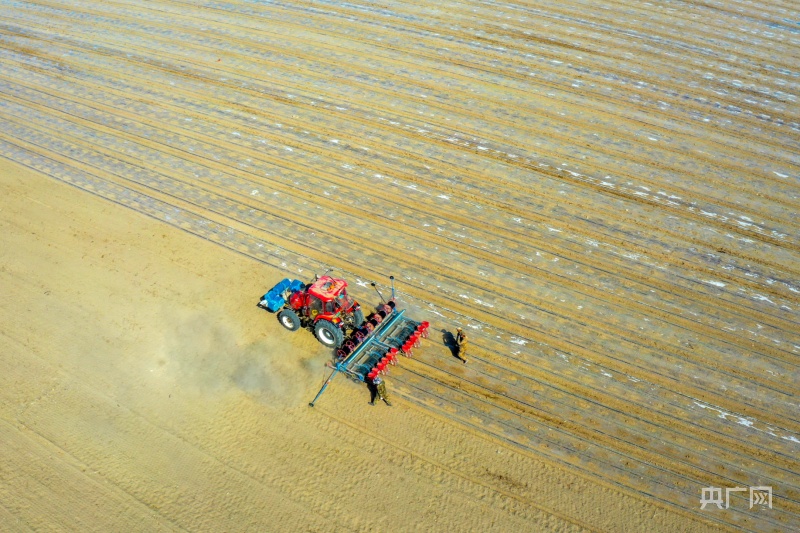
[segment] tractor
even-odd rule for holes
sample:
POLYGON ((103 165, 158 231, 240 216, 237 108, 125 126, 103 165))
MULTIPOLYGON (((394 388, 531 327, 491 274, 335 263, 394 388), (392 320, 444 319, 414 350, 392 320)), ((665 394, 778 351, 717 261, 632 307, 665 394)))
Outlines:
POLYGON ((411 357, 413 349, 420 346, 420 339, 428 337, 429 323, 416 321, 405 316, 405 310, 397 309, 394 285, 394 276, 390 276, 392 295, 387 303, 374 283, 372 284, 382 301, 366 320, 359 304, 346 293, 347 281, 325 275, 306 285, 300 280, 283 279, 260 299, 257 306, 277 315, 279 322, 291 332, 303 327, 312 330, 319 341, 326 346, 335 349, 335 360, 327 365, 334 370, 309 405, 313 407, 337 373, 341 372, 358 382, 374 380, 379 374, 388 373, 390 367, 397 363, 398 355, 411 357))
POLYGON ((323 275, 311 283, 305 284, 298 280, 284 279, 263 296, 258 306, 273 313, 277 312, 278 321, 288 330, 294 331, 302 327, 313 331, 319 342, 328 347, 339 348, 348 334, 361 327, 364 322, 364 316, 359 304, 347 294, 347 284, 345 280, 323 275))

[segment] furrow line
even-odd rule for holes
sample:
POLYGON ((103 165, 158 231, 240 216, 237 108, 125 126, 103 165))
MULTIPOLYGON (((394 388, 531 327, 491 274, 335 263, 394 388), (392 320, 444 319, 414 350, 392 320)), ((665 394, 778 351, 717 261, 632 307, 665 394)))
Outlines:
MULTIPOLYGON (((718 482, 722 479, 729 484, 766 478, 772 481, 780 481, 784 494, 791 490, 797 491, 798 486, 787 486, 785 482, 792 473, 793 461, 783 461, 788 467, 755 471, 733 461, 741 460, 741 455, 729 456, 727 464, 717 453, 725 451, 715 442, 713 456, 718 460, 712 465, 707 465, 707 454, 698 452, 709 443, 693 439, 681 446, 681 439, 668 441, 675 448, 670 455, 657 448, 657 443, 637 434, 631 435, 627 428, 652 425, 640 419, 628 420, 621 407, 603 417, 604 409, 599 411, 592 410, 589 416, 571 406, 574 402, 548 400, 549 395, 534 391, 523 396, 505 391, 498 392, 479 382, 470 375, 457 376, 440 367, 415 360, 425 368, 419 371, 408 368, 419 380, 427 380, 454 391, 460 391, 489 404, 509 414, 508 421, 520 420, 519 426, 534 421, 558 428, 574 437, 650 465, 663 465, 663 472, 668 472, 688 482, 718 482), (696 444, 698 448, 691 448, 690 444, 696 444), (602 422, 592 417, 602 417, 602 422)), ((784 497, 784 509, 794 513, 800 512, 800 501, 784 497)), ((670 430, 663 427, 657 427, 644 434, 670 435, 670 430)), ((406 370, 404 366, 395 380, 403 383, 406 370)), ((505 416, 489 413, 491 420, 506 420, 505 416)), ((425 388, 429 390, 436 390, 436 385, 425 388)), ((575 392, 570 392, 570 396, 578 396, 575 392)), ((471 367, 470 374, 475 374, 471 367)))
MULTIPOLYGON (((470 257, 479 258, 486 264, 501 266, 507 269, 504 275, 513 276, 520 273, 533 274, 539 279, 544 278, 551 283, 567 287, 579 293, 599 301, 608 301, 623 307, 630 304, 645 312, 658 315, 660 319, 683 328, 701 333, 691 326, 696 324, 706 329, 701 334, 732 344, 739 339, 738 335, 727 334, 719 329, 714 329, 697 321, 686 319, 673 312, 661 310, 650 304, 645 304, 630 300, 630 295, 617 295, 593 287, 584 282, 574 281, 566 276, 524 264, 515 259, 504 259, 504 256, 482 250, 474 246, 470 246, 470 257)), ((139 142, 159 136, 140 131, 135 137, 127 126, 125 132, 111 130, 121 138, 134 142, 139 142)), ((407 227, 403 233, 416 236, 419 241, 426 241, 432 246, 436 245, 429 232, 420 232, 407 227)), ((237 169, 231 164, 221 164, 208 160, 210 165, 223 172, 232 172, 236 173, 237 169)), ((174 156, 185 159, 185 140, 179 140, 184 149, 173 146, 177 150, 170 153, 174 156)), ((69 104, 50 107, 51 112, 72 116, 64 110, 69 108, 69 104)), ((326 201, 321 197, 316 203, 330 209, 336 209, 336 200, 326 201)), ((386 225, 385 217, 368 215, 374 225, 386 225)), ((771 353, 771 357, 781 357, 779 349, 764 344, 764 349, 771 353)), ((173 144, 168 138, 162 144, 161 151, 173 144)), ((284 188, 283 192, 294 196, 295 191, 284 188)), ((88 118, 98 125, 104 123, 93 118, 88 118)), ((81 116, 82 120, 87 120, 87 116, 81 116)), ((105 120, 107 126, 111 123, 105 120)), ((110 133, 107 129, 104 133, 110 133)), ((12 97, 8 94, 7 99, 12 97)), ((787 328, 788 324, 782 327, 787 328)))
MULTIPOLYGON (((467 317, 469 315, 470 311, 474 312, 474 308, 464 307, 459 304, 461 303, 457 301, 457 298, 449 297, 449 299, 446 299, 447 303, 456 308, 461 307, 461 311, 467 313, 467 317)), ((720 400, 718 401, 714 401, 715 404, 724 406, 724 407, 729 409, 731 408, 725 405, 727 401, 726 398, 713 398, 719 393, 709 392, 707 394, 703 394, 695 395, 696 396, 704 397, 710 394, 713 400, 720 400)), ((562 344, 566 343, 568 347, 565 351, 570 351, 570 349, 574 349, 578 348, 582 350, 579 346, 573 342, 568 341, 564 341, 561 337, 556 334, 555 338, 558 342, 562 344)), ((223 237, 223 242, 238 251, 242 251, 242 247, 235 244, 237 243, 231 243, 230 239, 227 235, 223 237)), ((425 290, 424 287, 415 286, 417 287, 413 287, 414 291, 418 293, 423 292, 424 294, 425 290)), ((204 206, 207 208, 211 208, 211 207, 208 201, 200 201, 199 206, 204 206)), ((628 368, 620 370, 628 375, 637 374, 637 372, 630 372, 628 368)), ((508 321, 500 320, 499 323, 503 324, 506 328, 510 325, 508 321)), ((676 378, 664 377, 669 380, 673 380, 676 378)), ((730 383, 733 381, 727 378, 726 382, 730 383)), ((615 366, 612 359, 612 364, 608 366, 613 367, 615 366)), ((779 425, 781 424, 774 421, 773 420, 773 424, 779 425)), ((660 374, 656 369, 656 375, 660 374)), ((231 229, 228 233, 235 230, 231 229)), ((214 236, 213 231, 210 235, 214 236)), ((662 387, 665 383, 662 381, 662 387)), ((205 233, 207 234, 202 236, 207 236, 208 232, 205 233)), ((736 408, 731 409, 736 411, 736 408)), ((558 347, 555 344, 554 347, 558 347)), ((186 229, 191 229, 189 228, 183 228, 186 229)), ((380 264, 380 261, 377 262, 380 264)), ((608 359, 608 356, 605 357, 608 359)), ((760 408, 763 409, 763 406, 760 408)), ((562 349, 564 349, 562 345, 562 349)))
MULTIPOLYGON (((239 60, 243 57, 250 56, 256 59, 253 55, 253 46, 256 45, 262 54, 267 44, 262 40, 255 41, 243 39, 240 35, 231 33, 222 35, 216 43, 218 47, 212 47, 207 44, 203 45, 196 45, 196 48, 208 48, 216 53, 221 53, 222 47, 230 47, 231 43, 240 43, 240 46, 235 50, 235 54, 230 57, 239 60)), ((296 40, 297 46, 292 47, 293 53, 296 57, 302 58, 305 62, 302 67, 289 65, 285 61, 281 60, 284 69, 291 69, 298 73, 308 76, 312 70, 317 70, 316 65, 321 63, 326 65, 325 60, 316 55, 312 56, 300 52, 305 41, 296 40)), ((550 111, 545 107, 539 106, 535 111, 536 116, 545 116, 563 123, 572 124, 576 126, 580 126, 580 130, 594 127, 584 122, 580 122, 574 121, 568 117, 550 111)), ((349 82, 355 86, 365 87, 371 90, 377 90, 373 81, 369 84, 364 83, 348 74, 343 76, 349 78, 349 82)), ((336 58, 341 60, 334 63, 329 63, 328 68, 323 73, 319 74, 325 79, 329 79, 331 68, 335 71, 340 70, 338 67, 342 65, 341 58, 336 58)), ((629 159, 643 163, 649 163, 656 158, 651 157, 638 159, 636 154, 628 152, 620 152, 627 156, 623 159, 629 159)), ((761 179, 772 180, 781 183, 775 176, 757 169, 749 169, 750 172, 759 172, 761 179)), ((658 148, 673 152, 677 155, 685 152, 680 148, 674 148, 662 142, 658 148)), ((448 96, 448 101, 452 96, 452 94, 462 94, 466 97, 471 96, 466 92, 460 90, 450 85, 448 96)), ((637 140, 627 134, 627 127, 615 132, 616 136, 630 139, 633 143, 637 140)), ((500 113, 495 113, 495 122, 509 126, 516 126, 506 121, 500 113)), ((193 30, 200 40, 204 42, 208 42, 208 32, 193 30)), ((734 167, 727 167, 728 163, 721 161, 718 158, 713 161, 714 166, 732 169, 734 167)), ((619 114, 614 114, 602 113, 609 118, 608 122, 611 123, 611 120, 619 121, 619 114)), ((382 78, 393 78, 397 76, 393 72, 398 69, 393 69, 392 72, 383 72, 382 78)), ((788 202, 779 196, 767 198, 777 203, 788 202)), ((751 191, 746 182, 742 182, 737 186, 744 191, 751 191)), ((175 30, 174 22, 170 21, 170 25, 161 25, 171 32, 175 30)), ((506 102, 501 102, 497 101, 498 109, 507 109, 508 105, 506 102)), ((574 140, 574 136, 569 137, 565 136, 559 136, 559 138, 568 143, 574 140)), ((751 154, 751 158, 761 158, 765 157, 756 150, 751 154)), ((672 169, 667 165, 662 168, 680 173, 687 171, 684 169, 672 169)), ((149 40, 155 39, 151 29, 146 34, 146 38, 149 40)), ((390 89, 387 95, 395 94, 398 91, 396 86, 390 89)), ((291 41, 296 38, 290 35, 285 35, 282 40, 287 40, 291 41)), ((457 111, 463 114, 470 111, 463 106, 457 111)), ((772 163, 773 158, 764 158, 765 164, 772 163)), ((709 172, 704 172, 703 177, 707 180, 709 172)), ((429 86, 428 91, 433 93, 434 86, 429 86)), ((140 34, 147 28, 143 28, 136 33, 140 34)), ((420 80, 415 80, 415 86, 420 84, 420 80)), ((713 194, 713 188, 705 192, 713 194)), ((427 101, 432 102, 436 99, 427 99, 427 101)), ((529 116, 533 110, 527 110, 529 116)), ((155 24, 148 20, 148 24, 155 24)), ((731 186, 728 179, 727 186, 731 186)), ((173 35, 171 41, 176 39, 173 35)), ((286 45, 282 41, 281 46, 286 45)), ((531 101, 528 97, 528 105, 531 101)), ((674 134, 675 130, 669 130, 674 134)), ((702 154, 698 158, 703 159, 702 154)), ((618 167, 615 167, 615 171, 618 171, 618 167)), ((704 180, 693 180, 699 182, 704 180)), ((763 188, 760 193, 763 195, 763 188)), ((281 54, 282 58, 286 54, 281 54)), ((421 86, 425 86, 424 81, 421 86)), ((508 138, 514 136, 505 136, 508 138)), ((416 68, 420 68, 419 64, 416 68)), ((606 146, 606 150, 610 149, 606 146)), ((232 50, 230 54, 234 53, 232 50)))
MULTIPOLYGON (((240 53, 248 54, 252 52, 252 43, 248 43, 248 46, 241 50, 240 49, 240 53)), ((659 108, 659 106, 655 106, 655 109, 650 109, 648 112, 648 117, 652 118, 652 113, 654 112, 659 113, 665 111, 659 108)), ((752 139, 749 139, 747 143, 742 143, 741 149, 750 150, 750 146, 752 145, 752 139)), ((525 81, 526 87, 530 87, 530 81, 529 77, 519 76, 519 75, 515 77, 525 81)), ((563 83, 559 85, 553 87, 561 87, 559 88, 569 87, 572 82, 571 80, 568 80, 563 83)), ((301 28, 305 28, 307 23, 303 22, 304 23, 297 23, 296 25, 301 28)), ((760 157, 758 150, 752 152, 752 157, 760 157)), ((615 119, 619 120, 621 118, 618 112, 612 115, 615 119)), ((236 40, 239 38, 235 36, 226 36, 226 39, 231 39, 236 40)), ((612 99, 614 98, 607 94, 603 96, 606 99, 612 99)), ((625 91, 630 92, 632 88, 627 86, 625 91)), ((415 70, 422 66, 418 64, 415 64, 415 70)), ((220 53, 218 49, 214 49, 214 53, 216 54, 220 53)), ((625 103, 627 107, 630 107, 630 102, 626 101, 625 103)), ((313 59, 316 61, 321 61, 317 56, 313 59)), ((205 32, 203 32, 201 36, 206 37, 205 32)), ((148 39, 152 37, 152 34, 147 36, 148 39)), ((635 86, 632 90, 638 90, 635 86)), ((291 36, 287 36, 287 38, 291 39, 291 36)), ((374 41, 371 45, 375 46, 374 41)), ((260 42, 259 47, 263 46, 260 42)), ((541 83, 541 79, 537 80, 541 83)), ((586 105, 584 103, 578 105, 586 105)), ((683 101, 682 104, 686 104, 683 101)), ((675 94, 678 95, 677 91, 675 94)), ((439 59, 438 57, 435 59, 439 59)))
MULTIPOLYGON (((474 392, 442 385, 432 390, 430 379, 406 369, 403 382, 396 378, 403 388, 395 387, 407 400, 434 411, 446 418, 468 426, 537 455, 543 454, 547 458, 575 469, 595 479, 599 478, 628 492, 676 506, 688 512, 697 512, 697 489, 703 484, 693 478, 674 478, 660 465, 652 464, 568 433, 558 423, 554 427, 535 419, 511 421, 499 419, 495 410, 500 408, 493 405, 486 399, 476 397, 474 392)), ((744 516, 735 517, 726 513, 725 518, 745 520, 744 516)), ((720 477, 710 476, 715 482, 720 481, 720 477)))
MULTIPOLYGON (((206 186, 213 189, 201 191, 184 182, 157 177, 164 163, 155 160, 150 166, 142 166, 147 154, 143 153, 132 156, 117 153, 115 161, 120 161, 132 168, 136 165, 151 171, 151 178, 138 177, 133 181, 151 181, 148 187, 161 191, 174 191, 170 194, 182 198, 193 198, 209 209, 215 210, 226 204, 230 206, 224 211, 231 219, 279 236, 284 230, 294 234, 307 233, 312 227, 297 224, 291 220, 262 211, 256 217, 252 213, 261 207, 254 205, 242 205, 226 197, 229 192, 205 181, 206 186), (264 223, 268 219, 275 219, 274 230, 264 223), (244 213, 249 206, 249 213, 244 213)), ((630 346, 634 352, 646 347, 660 352, 678 354, 681 359, 699 364, 705 363, 705 358, 697 356, 680 346, 645 336, 634 330, 621 330, 615 325, 607 323, 603 326, 606 331, 615 331, 621 342, 630 346)), ((500 293, 497 289, 490 291, 482 291, 481 299, 496 300, 498 296, 506 301, 509 308, 517 308, 527 315, 532 311, 544 312, 555 328, 559 323, 566 327, 567 315, 543 302, 525 303, 514 296, 518 288, 508 287, 506 292, 500 293)), ((416 266, 397 256, 394 249, 373 240, 369 254, 364 249, 360 252, 362 261, 366 256, 377 258, 381 261, 388 257, 396 257, 397 264, 405 266, 406 272, 417 273, 416 266)), ((318 229, 310 234, 329 235, 318 246, 320 251, 335 255, 335 249, 342 257, 356 252, 344 251, 343 242, 337 246, 333 244, 340 240, 336 235, 318 229)), ((764 387, 778 391, 785 383, 747 373, 748 378, 764 387)), ((466 288, 474 285, 450 274, 448 286, 466 288)), ((523 322, 516 320, 506 321, 523 328, 515 333, 525 335, 523 322)), ((742 376, 744 370, 738 368, 729 370, 730 374, 742 376)), ((580 322, 581 327, 593 329, 598 327, 586 322, 580 322)), ((468 270, 463 270, 461 274, 469 276, 468 270)), ((93 140, 104 145, 99 137, 93 140)), ((496 315, 487 311, 482 312, 486 315, 496 315)), ((113 158, 106 153, 100 157, 113 158)), ((354 255, 352 261, 358 260, 354 255)), ((456 298, 455 292, 451 298, 456 298)))
POLYGON ((748 260, 752 260, 756 262, 758 262, 758 259, 756 259, 753 257, 743 257, 748 260))

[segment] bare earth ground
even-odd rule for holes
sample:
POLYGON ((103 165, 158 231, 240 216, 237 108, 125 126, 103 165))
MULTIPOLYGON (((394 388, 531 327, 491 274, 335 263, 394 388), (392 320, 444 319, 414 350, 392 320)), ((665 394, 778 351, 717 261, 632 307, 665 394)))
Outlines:
POLYGON ((800 15, 793 3, 512 3, 506 2, 268 3, 242 2, 0 2, 0 529, 98 531, 380 530, 495 531, 791 531, 800 529, 800 371, 800 155, 798 108, 800 15), (390 373, 394 407, 368 406, 366 388, 338 378, 313 410, 306 406, 324 380, 329 354, 306 332, 289 333, 254 304, 265 290, 285 276, 307 278, 331 265, 365 305, 377 300, 368 283, 396 275, 403 307, 435 329, 431 339, 390 373), (470 364, 459 364, 446 345, 457 324, 471 333, 470 364), (732 488, 729 509, 700 505, 701 489, 732 488), (748 488, 773 489, 772 507, 749 504, 748 488))

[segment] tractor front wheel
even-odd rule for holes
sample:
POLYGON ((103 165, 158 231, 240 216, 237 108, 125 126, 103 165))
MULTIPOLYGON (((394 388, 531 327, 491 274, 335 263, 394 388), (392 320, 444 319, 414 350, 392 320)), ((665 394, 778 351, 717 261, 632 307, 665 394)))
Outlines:
POLYGON ((315 335, 320 342, 326 346, 335 348, 340 346, 343 341, 342 331, 338 327, 326 320, 319 320, 315 327, 315 335))
POLYGON ((301 322, 298 316, 293 310, 289 309, 285 309, 278 314, 278 318, 280 323, 287 329, 291 331, 294 331, 300 328, 301 322))

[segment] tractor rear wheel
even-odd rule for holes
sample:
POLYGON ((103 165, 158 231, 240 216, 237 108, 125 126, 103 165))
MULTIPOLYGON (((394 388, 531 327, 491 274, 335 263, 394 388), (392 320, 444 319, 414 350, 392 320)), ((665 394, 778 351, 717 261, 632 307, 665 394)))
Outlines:
POLYGON ((280 323, 287 329, 291 331, 294 331, 300 328, 301 322, 298 316, 293 310, 289 309, 285 309, 278 314, 278 318, 280 323))
POLYGON ((338 327, 326 320, 319 320, 315 327, 315 334, 319 342, 329 347, 339 347, 343 341, 342 331, 338 327))
POLYGON ((357 309, 353 314, 353 321, 354 329, 356 329, 360 328, 363 324, 365 319, 363 313, 361 309, 357 309))

